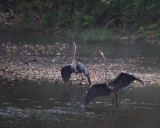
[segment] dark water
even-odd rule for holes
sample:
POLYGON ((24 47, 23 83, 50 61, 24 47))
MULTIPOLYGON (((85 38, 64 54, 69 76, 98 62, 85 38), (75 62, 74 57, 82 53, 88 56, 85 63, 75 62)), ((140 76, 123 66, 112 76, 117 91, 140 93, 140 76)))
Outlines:
MULTIPOLYGON (((88 110, 82 110, 81 106, 83 98, 88 87, 85 85, 57 85, 52 83, 46 82, 40 83, 28 81, 19 81, 17 85, 12 85, 5 83, 7 82, 0 81, 0 128, 92 128, 107 128, 105 127, 114 128, 160 128, 160 87, 156 87, 156 85, 151 85, 151 87, 135 88, 130 88, 124 89, 125 93, 118 96, 119 108, 114 108, 111 104, 112 96, 107 97, 103 98, 99 98, 93 101, 89 106, 88 110)), ((91 58, 96 55, 95 53, 97 48, 101 49, 106 53, 109 59, 116 58, 118 60, 125 60, 131 64, 142 67, 140 71, 142 72, 146 72, 150 71, 160 73, 160 46, 150 45, 143 43, 138 42, 134 44, 119 44, 111 42, 100 42, 89 44, 85 44, 82 42, 77 42, 83 44, 79 46, 79 51, 78 55, 82 57, 89 58, 85 60, 88 61, 92 59, 96 62, 98 60, 91 58)), ((45 45, 50 44, 54 44, 58 39, 46 34, 42 33, 10 32, 1 32, 0 40, 0 44, 9 42, 17 44, 30 43, 41 44, 45 45)), ((62 38, 62 43, 67 43, 62 38)), ((68 39, 67 42, 71 42, 68 39)))
POLYGON ((85 111, 81 109, 81 105, 84 94, 88 87, 84 85, 83 86, 79 85, 55 85, 51 83, 43 83, 39 84, 34 82, 24 81, 25 82, 20 82, 16 85, 8 85, 1 83, 0 90, 0 124, 1 128, 19 128, 17 127, 26 128, 49 128, 53 127, 68 128, 74 128, 91 127, 93 128, 104 127, 116 128, 114 127, 125 128, 129 127, 134 128, 148 128, 150 127, 159 128, 160 124, 160 87, 151 87, 126 89, 124 94, 119 96, 119 108, 117 109, 111 106, 111 100, 112 96, 97 99, 89 105, 89 109, 85 111))

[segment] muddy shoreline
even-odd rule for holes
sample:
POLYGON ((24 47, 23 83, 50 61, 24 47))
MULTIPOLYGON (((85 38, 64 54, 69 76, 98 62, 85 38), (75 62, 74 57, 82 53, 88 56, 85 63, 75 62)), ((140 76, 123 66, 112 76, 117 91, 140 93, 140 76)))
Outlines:
MULTIPOLYGON (((28 44, 20 45, 19 46, 9 43, 7 44, 3 44, 1 45, 0 68, 0 79, 2 80, 6 79, 9 84, 16 84, 16 82, 24 80, 29 80, 41 82, 46 81, 50 81, 50 82, 58 84, 63 83, 60 73, 61 68, 66 64, 70 63, 71 61, 70 51, 66 50, 72 47, 71 46, 71 45, 63 43, 56 43, 52 45, 32 45, 28 44)), ((145 63, 141 61, 141 57, 138 62, 134 62, 134 60, 126 58, 127 59, 112 59, 110 58, 108 62, 107 68, 110 73, 109 75, 113 78, 119 74, 121 72, 130 72, 130 73, 135 75, 144 81, 145 85, 142 85, 137 82, 135 84, 131 84, 136 87, 149 86, 153 85, 160 86, 160 73, 156 68, 154 71, 150 71, 149 67, 144 67, 145 63), (141 66, 136 66, 138 65, 143 65, 141 66), (144 68, 149 68, 147 69, 144 68)), ((89 68, 91 80, 93 84, 95 83, 99 83, 104 81, 104 66, 103 60, 99 54, 98 53, 94 53, 89 58, 85 57, 82 58, 83 63, 89 68)), ((88 83, 86 79, 82 81, 78 75, 73 74, 71 78, 71 83, 74 84, 84 84, 88 85, 88 83)))

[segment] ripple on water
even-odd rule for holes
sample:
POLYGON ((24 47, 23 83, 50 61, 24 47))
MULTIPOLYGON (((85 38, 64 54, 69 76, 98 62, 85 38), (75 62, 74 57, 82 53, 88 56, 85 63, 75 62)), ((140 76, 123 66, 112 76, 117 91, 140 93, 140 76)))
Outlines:
POLYGON ((40 107, 35 109, 28 108, 22 109, 11 107, 9 107, 5 109, 0 109, 0 116, 4 118, 10 118, 17 119, 21 120, 27 118, 32 118, 40 120, 61 120, 59 119, 63 117, 63 115, 82 115, 81 111, 77 111, 77 110, 71 108, 61 107, 55 107, 51 109, 44 109, 40 107))

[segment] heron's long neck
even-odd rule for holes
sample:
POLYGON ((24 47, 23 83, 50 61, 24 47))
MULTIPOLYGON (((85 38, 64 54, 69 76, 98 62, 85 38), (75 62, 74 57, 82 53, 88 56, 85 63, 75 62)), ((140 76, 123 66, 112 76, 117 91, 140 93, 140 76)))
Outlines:
POLYGON ((105 68, 104 67, 104 72, 105 80, 106 80, 110 79, 108 77, 107 71, 108 72, 106 60, 106 58, 104 58, 105 68))
POLYGON ((76 44, 74 42, 74 51, 72 61, 76 60, 75 59, 76 51, 76 44))
POLYGON ((104 60, 105 67, 104 70, 104 74, 106 82, 109 82, 110 78, 111 80, 110 73, 110 72, 107 67, 108 67, 107 64, 106 58, 103 52, 100 51, 100 53, 102 56, 104 60))
POLYGON ((74 46, 74 51, 72 60, 72 64, 71 65, 72 69, 74 69, 76 73, 77 69, 76 68, 77 65, 77 62, 75 58, 76 52, 76 45, 73 41, 73 43, 75 47, 74 46))
POLYGON ((75 50, 73 56, 72 61, 76 60, 75 59, 75 56, 76 52, 75 50))

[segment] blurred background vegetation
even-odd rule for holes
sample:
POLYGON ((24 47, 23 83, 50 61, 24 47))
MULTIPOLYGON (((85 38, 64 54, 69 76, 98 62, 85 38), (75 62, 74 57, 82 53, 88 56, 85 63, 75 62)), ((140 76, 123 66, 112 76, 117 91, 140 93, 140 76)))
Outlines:
POLYGON ((91 30, 96 29, 96 33, 93 31, 90 32, 97 35, 100 32, 109 34, 112 31, 122 34, 129 32, 147 32, 151 30, 155 30, 159 29, 160 25, 160 0, 0 0, 0 23, 5 24, 14 25, 18 27, 35 28, 61 29, 66 30, 74 30, 78 31, 85 30, 85 32, 80 34, 85 38, 84 35, 89 36, 87 31, 91 29, 91 30))

